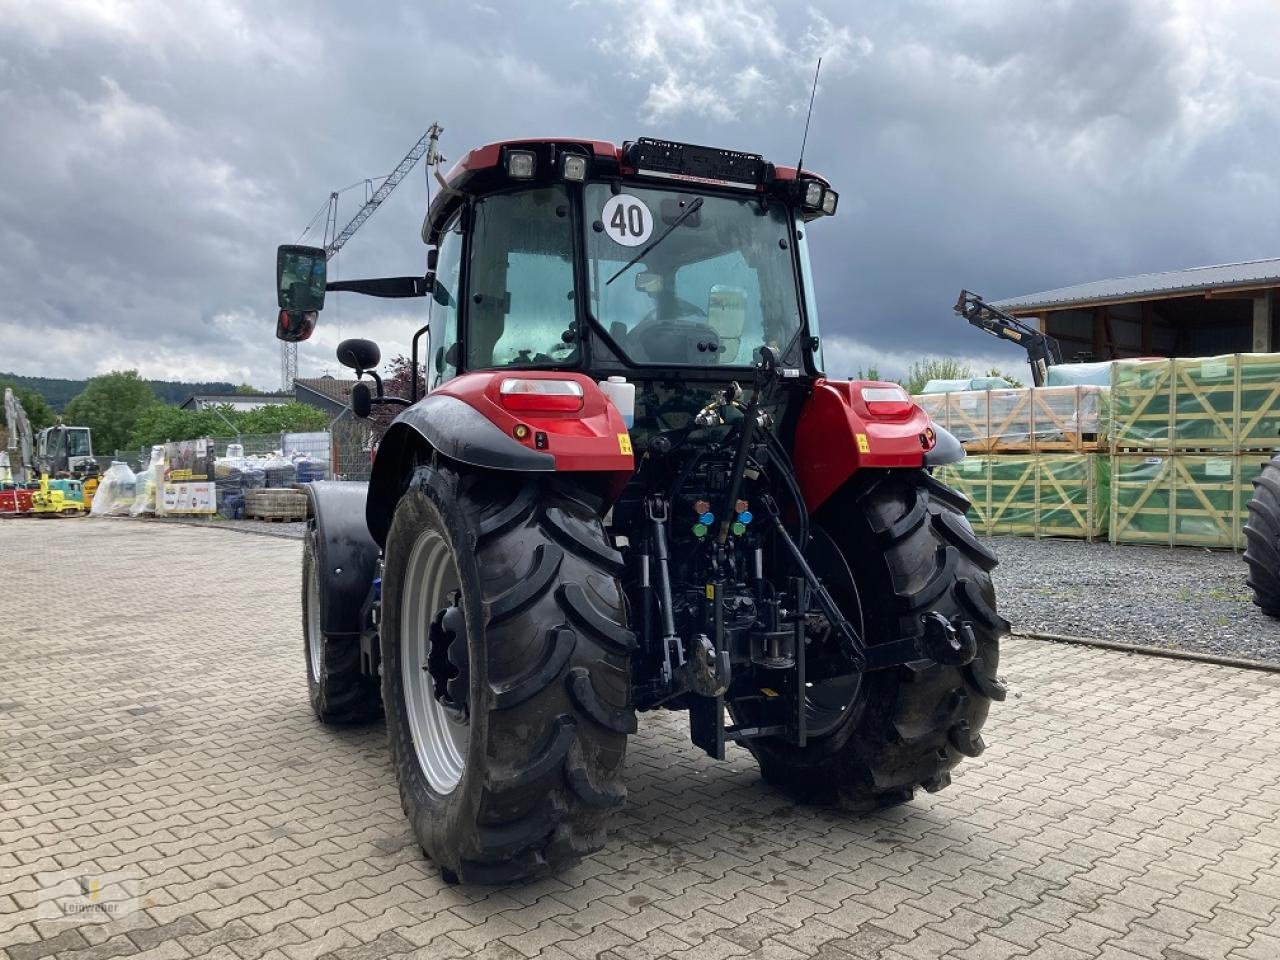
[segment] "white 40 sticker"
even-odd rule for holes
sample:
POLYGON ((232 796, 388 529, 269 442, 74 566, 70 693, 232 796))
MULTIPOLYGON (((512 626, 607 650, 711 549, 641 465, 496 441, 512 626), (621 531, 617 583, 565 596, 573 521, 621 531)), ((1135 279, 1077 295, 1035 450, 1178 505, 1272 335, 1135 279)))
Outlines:
POLYGON ((606 234, 616 243, 627 247, 639 246, 648 240, 652 232, 653 222, 651 213, 647 206, 634 195, 620 194, 610 198, 603 207, 601 218, 606 234))

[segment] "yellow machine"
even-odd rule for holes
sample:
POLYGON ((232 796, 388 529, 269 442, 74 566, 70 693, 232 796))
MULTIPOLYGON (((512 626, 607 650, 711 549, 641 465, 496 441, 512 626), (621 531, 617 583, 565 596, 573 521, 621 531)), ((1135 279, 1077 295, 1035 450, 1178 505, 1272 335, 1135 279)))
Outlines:
MULTIPOLYGON (((82 515, 86 508, 84 501, 73 499, 62 489, 51 489, 47 473, 40 476, 40 489, 32 494, 32 514, 42 517, 73 516, 82 515)), ((79 481, 69 481, 78 485, 79 481)), ((61 481, 65 485, 68 481, 61 481)))

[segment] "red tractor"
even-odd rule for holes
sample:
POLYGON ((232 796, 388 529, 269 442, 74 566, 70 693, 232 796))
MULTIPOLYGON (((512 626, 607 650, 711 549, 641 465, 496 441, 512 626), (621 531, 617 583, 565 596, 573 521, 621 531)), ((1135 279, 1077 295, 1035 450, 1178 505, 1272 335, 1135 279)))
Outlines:
POLYGON ((303 554, 302 609, 311 704, 321 721, 340 724, 384 715, 404 808, 423 849, 451 881, 506 882, 557 869, 603 846, 608 818, 624 801, 623 761, 638 711, 687 710, 692 742, 719 760, 733 742, 752 752, 767 782, 800 798, 865 812, 945 787, 960 758, 978 756, 990 703, 1005 696, 997 671, 999 641, 1009 626, 998 614, 990 574, 997 559, 971 532, 965 498, 930 474, 965 454, 896 384, 826 379, 808 254, 809 230, 836 211, 838 196, 825 179, 745 153, 646 139, 625 143, 537 138, 472 149, 448 174, 424 221, 426 275, 326 283, 323 249, 287 246, 278 251, 279 337, 308 337, 328 290, 429 299, 429 319, 413 338, 414 371, 421 337, 429 336, 425 397, 384 397, 376 344, 348 339, 337 354, 360 377, 351 402, 357 416, 387 403, 402 408, 380 443, 369 483, 311 483, 314 517, 303 554))

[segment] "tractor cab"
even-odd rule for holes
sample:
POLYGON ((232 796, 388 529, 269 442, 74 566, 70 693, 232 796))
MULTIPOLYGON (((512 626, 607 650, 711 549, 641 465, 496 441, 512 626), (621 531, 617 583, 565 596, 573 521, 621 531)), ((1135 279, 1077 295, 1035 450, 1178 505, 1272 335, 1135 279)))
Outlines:
MULTIPOLYGON (((765 347, 773 350, 786 376, 798 380, 821 376, 822 356, 807 246, 808 224, 837 210, 838 195, 821 177, 768 163, 756 154, 645 139, 623 144, 549 139, 495 143, 469 151, 444 179, 448 187, 431 204, 421 233, 429 248, 427 277, 344 282, 326 287, 384 296, 431 296, 425 379, 431 389, 467 372, 500 369, 583 371, 596 380, 618 375, 639 383, 641 409, 664 406, 646 385, 691 381, 723 383, 749 378, 765 347)), ((309 337, 323 300, 323 250, 292 246, 280 249, 280 306, 309 337)))

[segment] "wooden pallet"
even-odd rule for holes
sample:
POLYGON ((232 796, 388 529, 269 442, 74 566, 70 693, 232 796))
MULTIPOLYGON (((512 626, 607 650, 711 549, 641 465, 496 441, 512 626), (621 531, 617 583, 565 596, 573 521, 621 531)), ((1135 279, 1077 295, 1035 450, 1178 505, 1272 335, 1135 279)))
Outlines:
POLYGON ((1179 454, 1127 454, 1112 456, 1109 532, 1111 542, 1232 548, 1243 547, 1243 526, 1253 473, 1248 468, 1255 458, 1251 455, 1179 454))
POLYGON ((914 397, 934 421, 948 430, 972 453, 1094 452, 1104 446, 1100 435, 1107 419, 1107 387, 1073 386, 958 392, 914 397))
POLYGON ((1113 366, 1111 442, 1113 452, 1192 453, 1234 453, 1253 450, 1263 451, 1280 447, 1280 354, 1235 354, 1214 357, 1119 362, 1113 366))
POLYGON ((941 469, 938 478, 960 490, 971 501, 970 522, 978 533, 1042 537, 1065 537, 1092 539, 1105 533, 1106 507, 1098 501, 1097 484, 1106 465, 1106 458, 1091 454, 1061 453, 1037 453, 1017 455, 976 455, 941 469))
POLYGON ((304 493, 291 489, 261 489, 246 492, 244 500, 244 513, 247 518, 280 522, 301 521, 308 519, 310 511, 310 500, 304 493))

